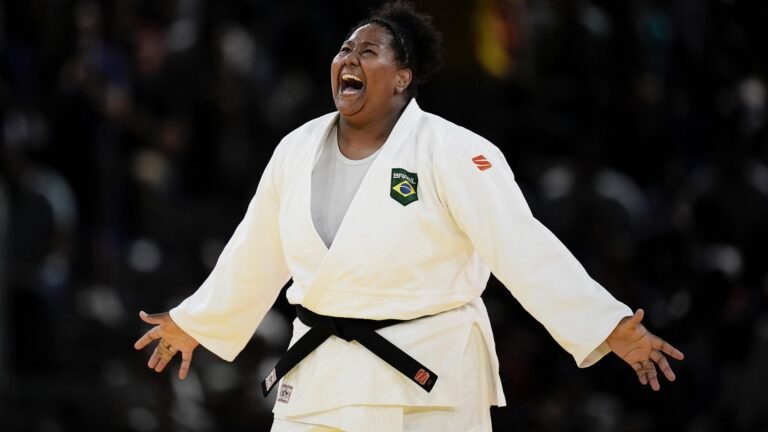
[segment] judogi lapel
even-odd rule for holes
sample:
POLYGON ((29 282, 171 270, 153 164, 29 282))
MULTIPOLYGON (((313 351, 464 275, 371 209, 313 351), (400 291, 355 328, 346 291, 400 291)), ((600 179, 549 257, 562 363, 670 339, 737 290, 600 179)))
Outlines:
MULTIPOLYGON (((413 133, 411 127, 421 112, 415 101, 406 108, 366 174, 345 215, 333 242, 318 267, 313 281, 306 290, 302 304, 309 309, 320 308, 319 302, 342 262, 349 266, 349 260, 359 254, 376 253, 372 250, 366 251, 376 237, 383 234, 381 225, 371 224, 371 219, 386 211, 382 206, 381 194, 388 193, 388 178, 393 155, 406 143, 406 138, 413 133)), ((313 243, 326 247, 314 228, 311 216, 311 200, 309 196, 311 189, 311 170, 306 170, 302 175, 301 183, 302 195, 307 194, 303 201, 302 217, 312 228, 314 238, 313 243)), ((327 128, 329 131, 338 118, 336 116, 327 128)))

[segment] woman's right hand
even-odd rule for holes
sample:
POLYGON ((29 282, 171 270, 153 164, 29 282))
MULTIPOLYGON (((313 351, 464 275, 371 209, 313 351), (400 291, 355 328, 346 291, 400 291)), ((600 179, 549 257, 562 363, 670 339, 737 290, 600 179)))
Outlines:
POLYGON ((155 340, 159 340, 148 362, 148 367, 159 373, 163 370, 177 352, 181 352, 182 360, 181 367, 179 371, 179 379, 185 379, 189 370, 194 350, 198 347, 199 343, 176 324, 167 312, 154 314, 148 314, 141 310, 139 315, 142 320, 155 326, 134 343, 134 349, 141 350, 155 340))

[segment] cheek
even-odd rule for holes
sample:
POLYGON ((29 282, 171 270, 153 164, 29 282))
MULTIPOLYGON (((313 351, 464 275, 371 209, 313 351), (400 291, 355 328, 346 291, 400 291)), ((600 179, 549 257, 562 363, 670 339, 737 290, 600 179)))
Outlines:
POLYGON ((330 71, 332 75, 333 75, 335 71, 338 71, 339 67, 339 63, 337 59, 335 58, 334 58, 331 63, 330 71))
POLYGON ((337 78, 340 68, 341 64, 336 57, 334 59, 331 64, 330 71, 330 78, 332 86, 334 88, 337 84, 337 78))
POLYGON ((389 71, 375 71, 374 73, 369 75, 369 81, 375 83, 374 88, 376 93, 384 94, 388 94, 392 92, 394 88, 394 79, 392 75, 389 71))

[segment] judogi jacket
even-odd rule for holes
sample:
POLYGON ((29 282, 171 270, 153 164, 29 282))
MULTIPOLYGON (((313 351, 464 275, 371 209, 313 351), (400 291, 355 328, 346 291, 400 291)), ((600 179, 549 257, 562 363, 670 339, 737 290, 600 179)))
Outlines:
MULTIPOLYGON (((281 396, 273 411, 282 417, 298 416, 348 405, 456 406, 460 401, 462 353, 472 326, 478 325, 484 336, 496 385, 491 399, 498 405, 506 404, 498 377, 498 366, 489 319, 480 297, 492 272, 522 305, 582 367, 589 366, 610 351, 604 341, 620 320, 633 313, 591 278, 561 242, 532 215, 501 151, 483 138, 438 116, 422 111, 413 99, 404 111, 361 184, 329 249, 314 229, 311 213, 311 176, 324 140, 339 117, 334 112, 310 121, 287 135, 274 151, 245 216, 221 254, 215 268, 199 289, 170 312, 175 322, 210 351, 231 362, 244 347, 290 277, 287 299, 322 315, 372 319, 420 319, 378 330, 383 336, 433 370, 440 377, 429 394, 361 346, 332 336, 283 379, 281 396)), ((293 344, 308 328, 295 320, 293 344)))

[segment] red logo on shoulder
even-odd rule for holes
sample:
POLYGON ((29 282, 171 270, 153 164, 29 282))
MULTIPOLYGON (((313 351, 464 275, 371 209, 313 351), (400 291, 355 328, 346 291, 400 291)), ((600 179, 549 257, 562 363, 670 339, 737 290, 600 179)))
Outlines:
POLYGON ((476 166, 480 171, 484 171, 489 169, 493 166, 492 165, 487 159, 484 155, 479 155, 472 158, 472 160, 476 166))

